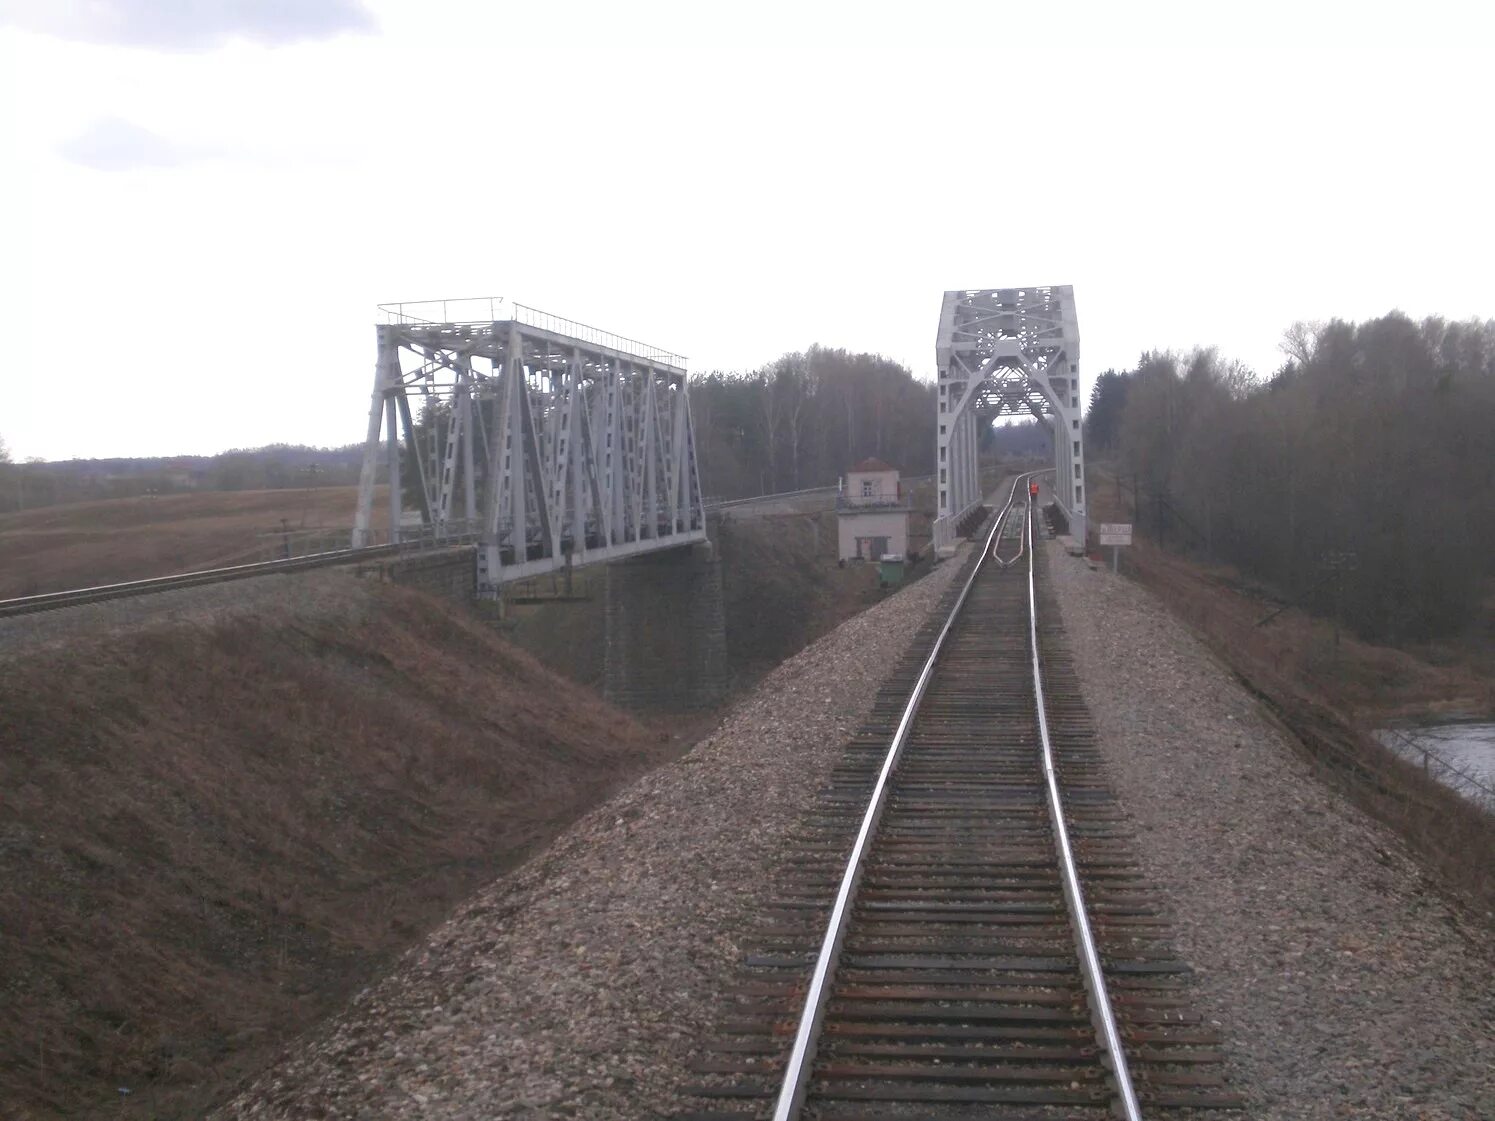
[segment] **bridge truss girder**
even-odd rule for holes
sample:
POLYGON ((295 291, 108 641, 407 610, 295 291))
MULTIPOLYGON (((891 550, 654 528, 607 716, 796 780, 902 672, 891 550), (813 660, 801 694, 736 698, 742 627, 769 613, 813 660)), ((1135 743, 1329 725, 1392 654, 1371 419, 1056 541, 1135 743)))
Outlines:
POLYGON ((948 291, 944 294, 937 340, 937 471, 938 515, 933 532, 937 550, 953 545, 957 524, 983 500, 977 459, 981 427, 1006 417, 1036 417, 1050 428, 1055 448, 1055 498, 1068 516, 1072 535, 1083 542, 1086 530, 1079 375, 1079 338, 1071 286, 948 291))
POLYGON ((374 491, 380 457, 387 465, 389 539, 448 544, 476 541, 478 594, 495 596, 501 584, 565 567, 599 562, 705 541, 706 531, 683 359, 513 304, 514 319, 470 322, 432 322, 398 314, 376 328, 378 352, 353 538, 354 547, 372 543, 374 491))

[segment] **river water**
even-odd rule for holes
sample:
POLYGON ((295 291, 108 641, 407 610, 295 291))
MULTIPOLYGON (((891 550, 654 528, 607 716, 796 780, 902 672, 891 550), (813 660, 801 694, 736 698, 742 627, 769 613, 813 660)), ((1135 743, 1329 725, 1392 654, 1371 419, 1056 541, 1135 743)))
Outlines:
POLYGON ((1495 807, 1495 798, 1478 787, 1495 792, 1495 723, 1450 723, 1397 729, 1386 729, 1376 733, 1381 742, 1404 757, 1420 764, 1424 763, 1424 752, 1428 753, 1427 766, 1429 772, 1455 789, 1495 807))

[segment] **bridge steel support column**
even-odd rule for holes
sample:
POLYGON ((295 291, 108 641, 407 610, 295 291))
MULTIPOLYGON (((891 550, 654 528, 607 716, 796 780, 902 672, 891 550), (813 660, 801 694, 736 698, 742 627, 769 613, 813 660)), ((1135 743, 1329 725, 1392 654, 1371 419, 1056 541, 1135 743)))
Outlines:
POLYGON ((1055 498, 1069 519, 1071 534, 1083 543, 1087 530, 1083 462, 1078 328, 1071 285, 1046 287, 948 291, 944 294, 936 346, 938 373, 936 456, 938 516, 934 528, 934 547, 947 554, 953 548, 958 523, 982 501, 978 454, 983 429, 1000 418, 1035 416, 1048 427, 1054 440, 1055 498))

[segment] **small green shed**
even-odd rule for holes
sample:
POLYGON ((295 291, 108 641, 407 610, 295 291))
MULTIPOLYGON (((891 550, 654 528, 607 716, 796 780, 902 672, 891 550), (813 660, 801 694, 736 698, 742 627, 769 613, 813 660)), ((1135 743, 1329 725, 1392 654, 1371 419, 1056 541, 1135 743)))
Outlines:
POLYGON ((885 554, 879 560, 879 582, 884 587, 896 586, 904 582, 905 560, 902 554, 885 554))

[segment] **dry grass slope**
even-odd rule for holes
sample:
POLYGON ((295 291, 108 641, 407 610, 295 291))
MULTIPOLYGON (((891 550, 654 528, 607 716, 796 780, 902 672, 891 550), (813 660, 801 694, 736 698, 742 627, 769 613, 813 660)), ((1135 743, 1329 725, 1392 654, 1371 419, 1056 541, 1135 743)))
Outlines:
POLYGON ((198 1116, 235 1081, 266 1061, 287 1036, 327 1012, 463 895, 512 864, 625 779, 681 749, 549 672, 458 610, 411 592, 325 574, 264 595, 315 599, 315 610, 285 601, 229 615, 179 619, 0 661, 0 944, 0 1117, 198 1116), (122 1112, 117 1087, 132 1090, 122 1112))

